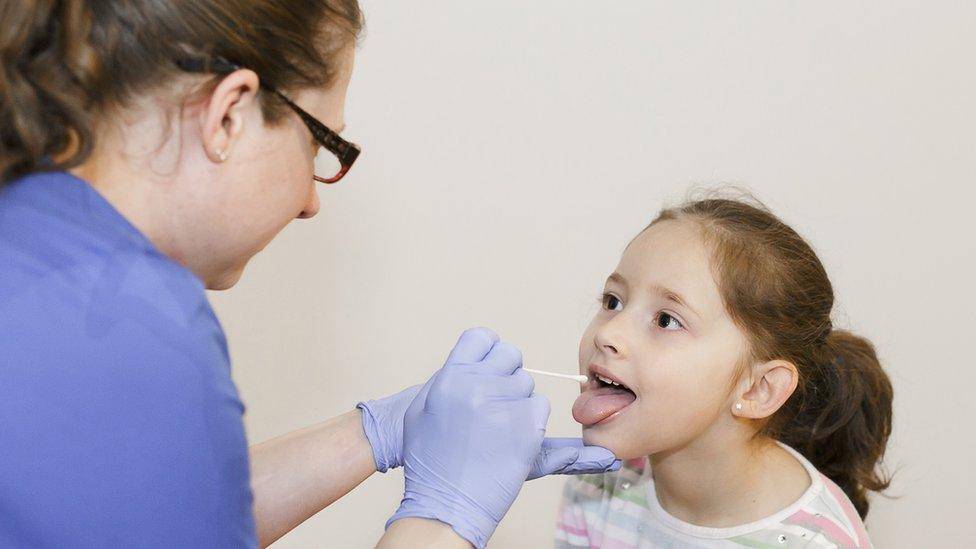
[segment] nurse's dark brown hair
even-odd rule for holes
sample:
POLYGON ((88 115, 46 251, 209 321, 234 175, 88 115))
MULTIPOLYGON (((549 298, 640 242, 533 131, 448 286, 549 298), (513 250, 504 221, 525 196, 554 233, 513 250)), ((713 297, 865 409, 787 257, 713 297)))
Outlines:
POLYGON ((847 494, 863 518, 868 512, 867 492, 885 490, 891 481, 879 468, 892 427, 892 386, 870 342, 850 332, 833 328, 831 319, 834 297, 831 283, 818 256, 801 236, 760 204, 724 198, 708 198, 663 210, 651 224, 674 220, 694 222, 702 229, 703 240, 711 249, 713 271, 729 315, 751 340, 751 362, 781 359, 793 363, 800 374, 797 389, 776 414, 759 431, 797 449, 847 494))
MULTIPOLYGON (((91 152, 95 140, 94 122, 141 95, 180 80, 176 60, 188 56, 220 56, 256 72, 265 84, 282 91, 329 86, 337 72, 338 52, 355 41, 362 28, 362 16, 357 0, 18 0, 0 2, 0 183, 34 171, 67 169, 82 163, 91 152)), ((273 94, 261 93, 262 109, 267 122, 277 121, 285 110, 273 94)))

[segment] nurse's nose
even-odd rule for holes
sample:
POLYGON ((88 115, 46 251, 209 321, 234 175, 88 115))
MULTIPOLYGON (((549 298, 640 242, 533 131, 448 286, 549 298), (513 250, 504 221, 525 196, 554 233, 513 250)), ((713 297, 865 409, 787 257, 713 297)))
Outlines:
POLYGON ((310 194, 308 201, 303 209, 297 217, 300 219, 307 219, 316 215, 320 208, 320 200, 317 192, 318 186, 313 184, 311 187, 310 194))

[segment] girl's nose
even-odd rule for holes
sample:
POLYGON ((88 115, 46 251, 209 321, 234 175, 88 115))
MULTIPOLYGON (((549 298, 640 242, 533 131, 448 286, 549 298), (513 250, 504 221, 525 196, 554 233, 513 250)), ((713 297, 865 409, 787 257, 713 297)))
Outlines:
POLYGON ((620 333, 622 315, 618 315, 600 327, 597 331, 594 338, 594 343, 597 348, 609 356, 620 357, 625 354, 625 349, 623 345, 623 339, 620 333))

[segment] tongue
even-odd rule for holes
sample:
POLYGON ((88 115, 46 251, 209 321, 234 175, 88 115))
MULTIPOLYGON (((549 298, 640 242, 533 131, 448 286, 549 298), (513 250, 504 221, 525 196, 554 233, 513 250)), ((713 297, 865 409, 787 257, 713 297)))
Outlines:
POLYGON ((635 395, 627 390, 611 387, 601 387, 583 392, 577 399, 573 407, 573 415, 575 420, 585 426, 589 426, 597 423, 629 405, 636 399, 635 395))

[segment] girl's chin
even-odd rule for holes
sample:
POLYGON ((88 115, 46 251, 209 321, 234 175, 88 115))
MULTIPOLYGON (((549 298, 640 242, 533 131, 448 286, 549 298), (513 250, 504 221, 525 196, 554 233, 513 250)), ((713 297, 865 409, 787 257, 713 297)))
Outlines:
POLYGON ((652 453, 645 448, 634 445, 635 437, 630 437, 623 433, 612 433, 607 429, 602 429, 598 426, 583 428, 582 439, 586 445, 601 446, 611 451, 618 459, 627 460, 644 457, 652 453))

